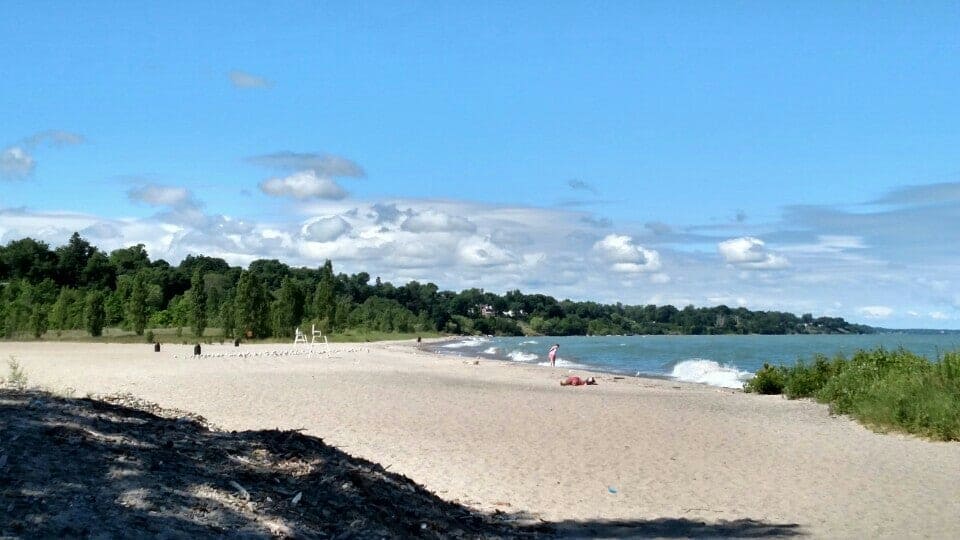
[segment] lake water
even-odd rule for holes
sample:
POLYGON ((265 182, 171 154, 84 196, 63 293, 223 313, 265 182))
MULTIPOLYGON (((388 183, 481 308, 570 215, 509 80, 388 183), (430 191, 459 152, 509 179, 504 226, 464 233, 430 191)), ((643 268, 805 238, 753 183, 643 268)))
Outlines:
POLYGON ((435 347, 438 352, 458 356, 492 358, 548 366, 547 352, 552 343, 560 344, 557 366, 632 375, 663 377, 724 387, 738 388, 765 363, 792 365, 799 359, 809 360, 819 353, 832 357, 839 353, 848 357, 859 349, 871 349, 880 346, 892 349, 902 347, 932 359, 947 351, 960 350, 960 333, 944 333, 937 334, 804 335, 763 336, 759 335, 685 336, 499 337, 473 337, 435 347))

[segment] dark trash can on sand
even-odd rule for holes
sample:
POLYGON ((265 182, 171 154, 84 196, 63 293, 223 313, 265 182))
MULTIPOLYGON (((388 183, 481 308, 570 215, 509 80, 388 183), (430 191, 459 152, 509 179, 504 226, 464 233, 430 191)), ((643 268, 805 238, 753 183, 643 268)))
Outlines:
POLYGON ((193 352, 195 356, 197 356, 201 355, 201 346, 200 344, 196 344, 193 352))
POLYGON ((154 343, 154 352, 160 352, 161 347, 159 343, 157 342, 158 343, 154 343))

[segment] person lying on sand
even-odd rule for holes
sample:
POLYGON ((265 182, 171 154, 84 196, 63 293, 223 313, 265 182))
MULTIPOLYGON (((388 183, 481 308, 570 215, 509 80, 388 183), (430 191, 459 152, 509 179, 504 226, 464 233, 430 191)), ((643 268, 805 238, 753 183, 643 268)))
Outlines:
POLYGON ((577 376, 570 376, 560 381, 560 386, 569 386, 592 385, 596 385, 595 377, 590 377, 583 379, 577 376))

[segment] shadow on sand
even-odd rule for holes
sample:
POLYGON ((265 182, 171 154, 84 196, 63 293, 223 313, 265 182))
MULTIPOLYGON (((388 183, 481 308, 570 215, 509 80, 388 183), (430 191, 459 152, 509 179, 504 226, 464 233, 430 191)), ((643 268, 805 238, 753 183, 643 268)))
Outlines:
POLYGON ((211 429, 201 418, 179 411, 168 411, 126 395, 98 399, 63 398, 39 391, 0 390, 0 538, 67 537, 122 538, 136 536, 171 538, 232 537, 360 538, 405 537, 438 538, 516 538, 759 537, 795 536, 803 534, 798 524, 777 524, 748 520, 708 523, 686 520, 532 522, 527 516, 500 513, 488 514, 441 499, 409 479, 295 431, 271 430, 232 432, 211 429))

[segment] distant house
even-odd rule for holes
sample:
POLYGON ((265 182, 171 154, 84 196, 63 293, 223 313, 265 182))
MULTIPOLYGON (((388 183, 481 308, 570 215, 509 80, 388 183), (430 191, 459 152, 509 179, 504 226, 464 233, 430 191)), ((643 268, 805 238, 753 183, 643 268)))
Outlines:
POLYGON ((480 305, 480 312, 481 316, 486 317, 491 317, 495 316, 495 311, 492 305, 480 305))

